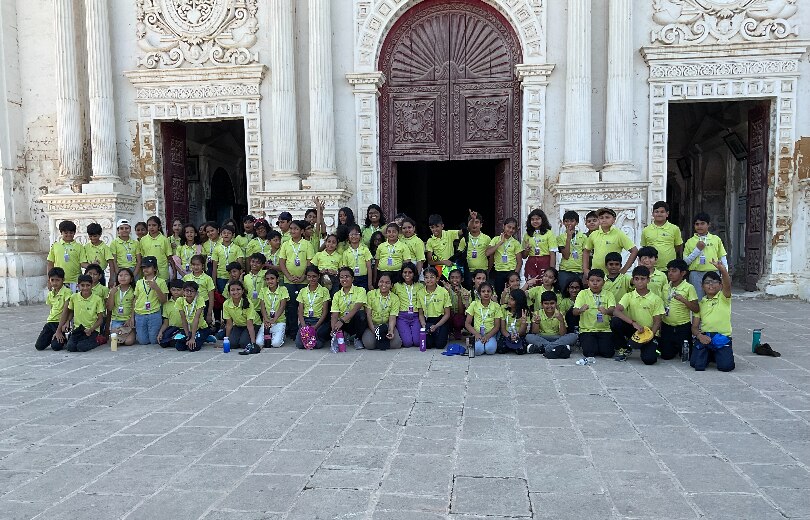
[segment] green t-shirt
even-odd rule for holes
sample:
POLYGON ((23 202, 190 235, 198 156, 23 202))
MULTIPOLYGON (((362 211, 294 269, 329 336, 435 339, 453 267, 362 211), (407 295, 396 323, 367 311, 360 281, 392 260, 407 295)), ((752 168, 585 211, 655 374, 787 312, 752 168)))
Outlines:
MULTIPOLYGON (((139 315, 145 315, 152 314, 156 312, 161 312, 161 303, 156 291, 149 286, 144 278, 135 283, 135 305, 134 312, 139 315)), ((157 285, 165 296, 169 294, 166 281, 161 278, 156 278, 155 281, 157 285)))
POLYGON ((114 258, 109 246, 102 241, 98 245, 94 245, 89 241, 83 245, 83 255, 81 261, 90 264, 97 264, 104 270, 107 266, 109 261, 114 258))
POLYGON ((111 316, 111 321, 127 321, 132 317, 135 299, 135 289, 134 290, 131 286, 124 291, 117 289, 113 289, 114 298, 111 316))
POLYGON ((79 293, 73 293, 68 300, 68 308, 73 311, 73 315, 74 327, 82 326, 88 329, 94 325, 98 318, 99 314, 104 312, 105 308, 103 301, 98 295, 91 293, 90 297, 85 298, 79 293))
POLYGON ((605 270, 605 257, 608 253, 613 252, 621 253, 625 250, 630 250, 635 246, 632 241, 623 231, 613 225, 608 232, 604 232, 601 227, 593 231, 588 237, 584 247, 593 253, 593 260, 591 264, 591 268, 597 268, 605 270))
POLYGON ((170 243, 167 237, 162 234, 158 234, 155 238, 148 234, 140 238, 140 246, 143 257, 152 256, 156 257, 158 270, 158 277, 164 280, 168 280, 169 276, 168 263, 168 257, 172 255, 172 251, 170 243))
POLYGON ((279 260, 284 259, 287 271, 293 276, 303 276, 309 262, 313 259, 315 252, 313 251, 311 243, 303 239, 296 243, 291 240, 284 242, 280 249, 279 260))
POLYGON ((64 309, 64 305, 73 293, 69 288, 63 285, 55 294, 53 290, 48 291, 46 298, 46 303, 50 308, 47 320, 50 323, 56 323, 60 322, 62 313, 64 309))
POLYGON ((641 246, 651 246, 655 247, 658 253, 656 268, 661 271, 666 271, 668 263, 676 258, 676 246, 682 245, 683 241, 680 229, 675 225, 667 221, 661 226, 651 223, 643 229, 640 242, 641 246))
MULTIPOLYGON (((570 247, 571 251, 568 259, 561 258, 559 266, 560 271, 565 271, 579 273, 583 273, 583 251, 587 237, 582 233, 578 231, 571 237, 570 247)), ((567 234, 564 232, 558 235, 557 240, 558 249, 562 251, 566 245, 567 241, 567 234)))
POLYGON ((323 315, 324 309, 323 310, 324 303, 330 301, 329 291, 324 287, 319 284, 315 291, 311 291, 308 286, 300 290, 297 299, 298 303, 303 304, 303 314, 305 318, 316 318, 320 319, 323 315))
POLYGON ((197 330, 207 328, 208 325, 205 319, 204 306, 203 300, 198 296, 193 302, 189 303, 186 298, 181 298, 176 301, 175 305, 179 313, 181 313, 181 324, 182 322, 182 317, 184 314, 189 327, 192 327, 195 314, 201 310, 197 330))
POLYGON ((490 301, 487 306, 483 306, 480 300, 472 301, 465 314, 473 316, 473 324, 475 329, 479 331, 483 325, 486 334, 495 327, 495 319, 503 319, 503 309, 496 301, 490 301))
POLYGON ((348 295, 342 288, 333 295, 332 300, 331 312, 336 312, 341 316, 347 314, 357 303, 365 305, 367 298, 366 291, 361 287, 351 286, 348 295))
POLYGON ((289 300, 289 293, 286 287, 280 284, 272 293, 268 287, 263 287, 259 295, 259 300, 264 303, 265 310, 269 318, 275 317, 277 323, 286 323, 285 308, 280 305, 283 300, 289 300))
POLYGON ((380 271, 390 272, 393 271, 399 271, 406 260, 412 260, 413 254, 410 248, 401 240, 397 240, 395 243, 385 242, 379 245, 376 252, 377 268, 380 271))
POLYGON ((653 316, 662 316, 665 312, 663 303, 658 295, 651 291, 642 296, 635 290, 624 295, 618 304, 623 307, 625 315, 641 325, 647 327, 653 327, 653 316))
POLYGON ((234 243, 233 242, 227 246, 221 243, 215 247, 212 260, 217 262, 216 278, 221 279, 229 279, 229 273, 227 269, 227 265, 233 262, 242 262, 245 255, 244 250, 234 243))
POLYGON ((616 301, 613 294, 603 288, 601 292, 596 295, 589 289, 584 289, 578 293, 574 306, 576 308, 580 308, 587 304, 589 308, 584 313, 580 315, 579 327, 581 332, 610 332, 610 315, 603 315, 600 322, 598 315, 599 314, 598 307, 601 306, 609 310, 615 307, 616 301))
POLYGON ((484 233, 480 233, 477 238, 468 234, 469 244, 467 246, 467 239, 462 238, 459 244, 459 250, 464 251, 466 247, 467 262, 468 268, 472 271, 478 269, 488 269, 489 265, 488 258, 486 255, 486 250, 490 244, 491 238, 484 233))
POLYGON ((364 276, 368 275, 368 262, 372 259, 372 255, 367 247, 361 243, 356 250, 350 246, 342 253, 340 265, 342 267, 346 266, 352 269, 355 276, 364 276))
POLYGON ((398 315, 400 304, 397 295, 391 292, 385 297, 381 294, 379 290, 373 290, 367 293, 367 305, 371 310, 373 325, 387 324, 390 317, 398 315))
POLYGON ((423 241, 415 234, 410 237, 400 237, 399 241, 405 244, 411 250, 411 255, 405 258, 408 258, 415 262, 425 261, 425 246, 423 241))
POLYGON ((698 299, 695 288, 689 282, 683 281, 678 286, 674 287, 670 284, 667 285, 664 293, 665 316, 662 318, 664 323, 671 326, 676 326, 691 323, 691 312, 685 304, 674 298, 675 294, 681 295, 688 301, 697 301, 698 299))
POLYGON ((230 297, 223 303, 223 319, 228 320, 229 318, 234 326, 247 327, 247 320, 251 320, 254 325, 258 324, 260 320, 251 304, 246 308, 241 307, 241 301, 236 305, 230 297))
POLYGON ((441 236, 437 237, 433 235, 429 237, 426 243, 426 250, 431 252, 433 255, 432 261, 447 260, 455 253, 453 245, 454 241, 459 240, 459 230, 443 230, 441 236))
POLYGON ((700 330, 704 332, 710 332, 719 333, 728 336, 732 336, 731 315, 731 299, 726 297, 721 290, 713 297, 704 296, 700 303, 700 330))
POLYGON ((198 284, 198 295, 204 302, 208 302, 210 290, 211 291, 215 289, 215 285, 212 278, 207 273, 202 273, 197 277, 193 273, 189 273, 183 277, 183 281, 193 281, 198 284))
POLYGON ((437 318, 443 316, 445 309, 453 307, 448 291, 444 287, 438 286, 430 294, 426 287, 422 286, 419 295, 420 305, 423 310, 425 317, 432 318, 437 318))
POLYGON ((557 251, 558 247, 556 236, 549 230, 542 234, 536 230, 531 236, 527 235, 524 236, 522 245, 524 251, 528 251, 528 256, 547 256, 553 251, 557 251))
POLYGON ((76 283, 79 275, 81 274, 81 260, 83 256, 83 251, 82 246, 74 241, 70 242, 65 242, 61 239, 52 244, 47 257, 47 261, 52 262, 53 266, 63 268, 65 272, 64 283, 76 283))
POLYGON ((417 312, 421 307, 420 294, 424 286, 418 282, 411 285, 407 285, 402 282, 398 282, 393 287, 393 291, 397 296, 400 304, 399 311, 402 312, 417 312))
MULTIPOLYGON (((493 254, 494 264, 494 269, 501 272, 510 271, 515 271, 517 266, 517 255, 521 253, 521 244, 513 237, 511 237, 497 248, 493 254)), ((501 238, 499 235, 490 240, 489 247, 494 247, 500 242, 501 238)))
POLYGON ((120 238, 115 238, 110 245, 110 249, 118 268, 129 268, 134 270, 137 265, 137 256, 141 254, 140 243, 136 240, 131 238, 125 241, 120 238))

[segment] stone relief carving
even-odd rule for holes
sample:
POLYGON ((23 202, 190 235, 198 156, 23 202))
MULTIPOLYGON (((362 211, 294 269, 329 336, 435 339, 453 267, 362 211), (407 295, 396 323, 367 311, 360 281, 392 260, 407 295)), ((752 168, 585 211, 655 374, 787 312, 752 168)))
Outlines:
POLYGON ((137 0, 137 15, 136 34, 139 48, 146 53, 138 59, 138 65, 150 69, 188 66, 197 67, 205 65, 244 65, 258 61, 258 54, 249 50, 256 42, 258 0, 137 0))
POLYGON ((394 102, 394 116, 396 124, 394 131, 394 144, 411 143, 432 143, 436 142, 435 131, 435 100, 431 99, 425 100, 410 99, 394 102))
POLYGON ((501 96, 484 99, 466 99, 467 127, 467 140, 472 141, 501 141, 508 138, 507 124, 509 96, 501 96))
POLYGON ((798 26, 789 20, 798 10, 798 0, 654 0, 653 5, 654 11, 653 20, 663 27, 652 31, 651 41, 667 45, 678 44, 700 44, 708 40, 723 44, 734 40, 751 41, 768 41, 779 40, 798 35, 798 26))
POLYGON ((795 73, 798 67, 797 62, 788 60, 744 60, 740 61, 731 61, 688 63, 657 65, 651 66, 649 75, 653 78, 715 77, 722 77, 756 75, 769 75, 787 73, 795 73))

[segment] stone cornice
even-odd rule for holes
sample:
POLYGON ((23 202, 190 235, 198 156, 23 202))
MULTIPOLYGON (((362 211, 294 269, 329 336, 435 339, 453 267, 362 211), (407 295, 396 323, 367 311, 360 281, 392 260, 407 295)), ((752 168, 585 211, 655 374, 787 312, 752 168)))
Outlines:
POLYGON ((793 59, 797 60, 807 53, 810 40, 788 40, 786 41, 752 42, 705 45, 676 45, 664 47, 654 46, 646 46, 641 48, 640 53, 647 64, 657 61, 673 61, 696 60, 706 61, 733 58, 742 58, 753 59, 769 57, 783 59, 793 59))
POLYGON ((124 74, 136 88, 149 87, 165 87, 173 85, 185 85, 203 83, 233 83, 260 84, 267 69, 266 65, 226 66, 208 67, 189 69, 170 69, 152 70, 144 69, 125 71, 124 74))
POLYGON ((358 73, 347 73, 345 76, 349 84, 356 87, 364 85, 370 85, 377 89, 379 89, 385 83, 386 79, 384 73, 380 71, 374 71, 376 72, 358 73))
POLYGON ((516 76, 520 82, 531 82, 537 84, 548 84, 548 79, 555 67, 555 64, 524 64, 526 63, 516 65, 515 70, 516 76))

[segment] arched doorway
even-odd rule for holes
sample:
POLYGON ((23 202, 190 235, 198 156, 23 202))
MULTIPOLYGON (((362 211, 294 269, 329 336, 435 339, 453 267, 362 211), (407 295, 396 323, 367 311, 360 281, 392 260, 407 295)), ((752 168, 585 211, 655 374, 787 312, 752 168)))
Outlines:
POLYGON ((387 79, 381 90, 380 109, 381 202, 391 215, 408 207, 420 224, 427 218, 421 212, 440 210, 451 224, 470 206, 485 213, 485 226, 491 230, 505 217, 520 214, 521 156, 520 86, 515 76, 515 65, 523 61, 518 39, 508 22, 499 12, 478 0, 426 0, 409 10, 394 24, 383 45, 379 64, 387 79))

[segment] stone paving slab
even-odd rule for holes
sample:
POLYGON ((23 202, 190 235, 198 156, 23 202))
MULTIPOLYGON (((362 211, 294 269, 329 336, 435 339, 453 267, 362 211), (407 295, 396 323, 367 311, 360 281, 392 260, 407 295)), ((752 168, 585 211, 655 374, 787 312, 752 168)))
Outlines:
POLYGON ((605 359, 584 368, 569 360, 547 360, 540 356, 448 357, 407 348, 396 352, 352 351, 337 356, 327 351, 298 351, 289 344, 248 358, 207 346, 201 353, 182 353, 153 346, 123 347, 114 354, 105 346, 84 354, 34 350, 33 341, 47 312, 43 306, 0 309, 0 319, 10 325, 0 352, 0 519, 182 519, 239 520, 355 518, 397 520, 538 518, 543 519, 669 520, 678 519, 810 519, 810 304, 786 300, 734 300, 736 371, 697 373, 677 360, 644 367, 636 356, 624 364, 605 359), (749 354, 752 328, 764 327, 764 337, 783 357, 770 359, 749 354))

